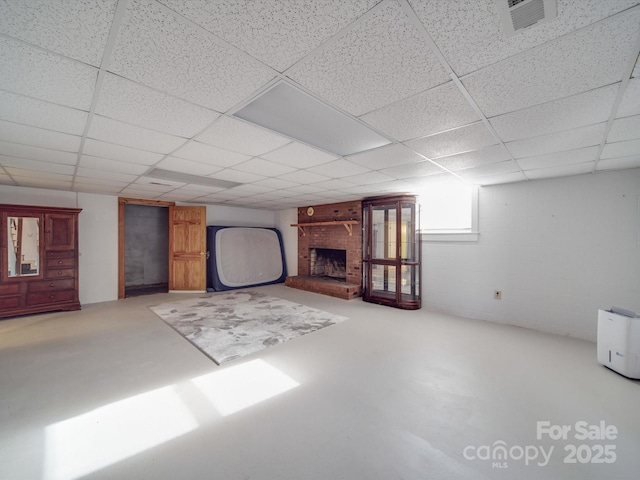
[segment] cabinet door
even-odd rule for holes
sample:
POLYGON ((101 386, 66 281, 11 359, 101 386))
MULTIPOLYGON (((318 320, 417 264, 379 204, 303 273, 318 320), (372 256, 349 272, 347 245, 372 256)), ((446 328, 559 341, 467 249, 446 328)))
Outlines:
POLYGON ((45 244, 47 250, 73 250, 75 246, 76 215, 70 214, 45 214, 45 232, 46 240, 45 244))

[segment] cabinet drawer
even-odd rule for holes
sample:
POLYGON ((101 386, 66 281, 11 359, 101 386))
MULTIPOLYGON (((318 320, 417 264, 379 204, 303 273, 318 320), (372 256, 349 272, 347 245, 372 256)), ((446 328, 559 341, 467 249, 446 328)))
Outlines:
POLYGON ((38 281, 29 282, 28 287, 28 291, 29 293, 73 289, 75 288, 75 279, 71 278, 71 279, 60 280, 56 280, 38 281))
POLYGON ((75 270, 72 268, 56 268, 48 267, 48 268, 45 274, 45 278, 50 279, 58 278, 75 277, 75 270))
POLYGON ((3 309, 19 307, 20 305, 21 296, 14 296, 12 297, 0 297, 0 309, 3 309))
POLYGON ((0 285, 0 295, 4 295, 19 294, 20 290, 20 284, 18 283, 11 283, 13 284, 8 284, 0 285))
POLYGON ((48 250, 46 253, 46 258, 55 258, 74 257, 75 255, 75 250, 48 250))
POLYGON ((75 259, 72 257, 63 257, 59 258, 46 258, 46 265, 48 269, 51 269, 59 267, 73 267, 75 263, 75 259))
POLYGON ((71 301, 75 300, 76 294, 75 290, 66 290, 62 291, 56 291, 36 293, 31 293, 27 295, 27 305, 30 306, 44 304, 57 303, 62 302, 71 301))

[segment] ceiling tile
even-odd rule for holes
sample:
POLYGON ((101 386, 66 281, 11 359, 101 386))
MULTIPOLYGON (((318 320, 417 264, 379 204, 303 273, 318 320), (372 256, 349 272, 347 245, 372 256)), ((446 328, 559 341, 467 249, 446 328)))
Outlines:
POLYGON ((288 73, 289 77, 333 104, 355 115, 360 115, 448 81, 449 77, 433 53, 427 47, 423 36, 406 16, 401 6, 395 1, 383 2, 369 17, 326 48, 292 68, 288 73))
POLYGON ((134 163, 124 162, 103 158, 86 155, 83 154, 80 159, 79 165, 82 167, 98 170, 103 170, 136 175, 140 175, 148 170, 149 166, 134 163))
POLYGON ((640 154, 640 138, 635 140, 631 140, 613 143, 607 143, 604 148, 602 152, 601 157, 603 159, 621 157, 640 154))
POLYGON ((267 187, 271 189, 286 189, 298 185, 297 183, 289 181, 282 180, 274 178, 266 178, 268 179, 261 180, 253 183, 252 185, 262 186, 267 187))
POLYGON ((558 177, 591 173, 596 162, 587 162, 584 163, 547 168, 532 170, 526 172, 527 177, 532 180, 537 179, 551 178, 558 177))
POLYGON ((445 157, 438 158, 434 160, 436 163, 449 170, 454 171, 467 168, 471 168, 492 163, 502 162, 511 158, 510 154, 503 145, 495 145, 478 150, 458 154, 445 157))
POLYGON ((214 36, 193 25, 151 0, 132 0, 128 9, 117 39, 109 69, 115 73, 170 94, 219 111, 224 112, 259 89, 263 84, 274 77, 274 72, 260 63, 219 44, 214 36))
POLYGON ((72 165, 75 165, 77 161, 77 153, 67 152, 24 145, 0 141, 0 155, 23 158, 42 161, 72 165))
POLYGON ((557 2, 558 16, 551 22, 529 28, 510 38, 506 38, 501 26, 493 1, 460 2, 409 0, 413 8, 453 68, 460 76, 559 37, 626 9, 638 3, 637 0, 617 0, 613 2, 598 0, 561 0, 557 2))
POLYGON ((316 166, 328 162, 337 158, 336 155, 330 154, 306 145, 297 142, 293 142, 277 150, 261 156, 262 158, 293 167, 300 168, 307 168, 316 166))
POLYGON ((129 162, 146 165, 153 165, 162 159, 163 155, 156 153, 131 148, 87 138, 84 143, 83 154, 125 162, 129 162))
POLYGON ((131 198, 148 199, 155 199, 160 196, 163 192, 155 191, 150 191, 146 189, 142 189, 135 185, 132 187, 128 187, 124 189, 119 192, 119 196, 131 198))
POLYGON ((380 172, 395 178, 406 180, 411 178, 443 173, 444 170, 430 161, 422 161, 422 162, 403 165, 381 170, 380 172))
POLYGON ((226 188, 209 186, 203 185, 192 184, 188 184, 176 190, 177 192, 196 194, 199 196, 205 195, 226 190, 226 188))
POLYGON ((343 180, 356 185, 367 185, 385 182, 389 182, 395 180, 395 178, 385 174, 376 171, 372 171, 363 174, 353 175, 354 176, 343 177, 343 180))
POLYGON ((178 98, 168 95, 115 75, 107 74, 96 107, 96 113, 139 126, 183 137, 190 138, 196 135, 219 116, 217 112, 178 98))
POLYGON ((6 120, 22 124, 70 134, 80 135, 83 133, 85 124, 88 116, 87 112, 57 105, 0 90, 0 118, 6 120))
POLYGON ((98 70, 93 67, 52 54, 17 42, 0 36, 0 56, 4 65, 0 70, 0 88, 6 90, 43 100, 88 111, 90 106, 97 77, 98 70))
POLYGON ((257 175, 253 173, 244 172, 228 168, 217 172, 211 177, 215 178, 234 182, 245 183, 255 182, 267 178, 266 176, 261 175, 257 175))
POLYGON ((291 181, 305 185, 319 182, 329 180, 329 177, 319 174, 308 171, 302 170, 299 170, 283 175, 277 177, 283 180, 291 181))
POLYGON ((586 162, 596 160, 599 149, 598 145, 574 150, 565 151, 519 159, 518 162, 521 168, 527 172, 533 169, 538 169, 586 162))
POLYGON ((202 134, 197 137, 198 141, 229 150, 253 156, 258 156, 290 143, 290 139, 264 129, 230 117, 224 116, 202 134))
POLYGON ((134 181, 139 177, 136 175, 134 175, 116 172, 92 169, 83 167, 79 167, 76 172, 76 175, 79 177, 94 178, 104 180, 108 180, 122 182, 124 187, 129 183, 134 181))
POLYGON ((254 158, 250 160, 234 166, 234 169, 250 173, 253 173, 269 177, 273 177, 292 172, 296 169, 284 165, 259 158, 254 158))
POLYGON ((388 168, 409 163, 417 163, 425 160, 424 158, 402 145, 392 145, 387 147, 383 147, 347 157, 348 160, 355 163, 366 167, 373 170, 379 170, 384 168, 388 168))
POLYGON ((520 172, 520 169, 514 160, 508 160, 502 162, 489 164, 477 167, 461 170, 456 173, 464 179, 472 182, 477 183, 484 177, 488 177, 514 173, 515 172, 520 172))
POLYGON ((224 191, 224 195, 235 196, 243 196, 254 195, 260 193, 264 193, 272 190, 275 188, 261 185, 257 185, 252 183, 253 184, 246 184, 237 186, 224 191))
POLYGON ((102 184, 77 182, 73 183, 73 191, 107 195, 119 196, 121 191, 122 191, 122 187, 118 186, 111 186, 102 184))
POLYGON ((195 0, 186 2, 182 0, 159 0, 164 4, 261 61, 280 71, 284 70, 376 4, 380 0, 332 0, 320 2, 308 0, 300 1, 263 0, 251 3, 253 8, 241 8, 234 2, 195 0))
POLYGON ((186 139, 121 122, 105 117, 95 115, 92 119, 91 125, 87 134, 88 137, 130 147, 148 151, 166 154, 174 150, 184 143, 186 139))
POLYGON ((23 169, 15 167, 5 167, 5 170, 17 181, 21 181, 18 179, 40 179, 44 182, 48 181, 61 182, 71 182, 73 178, 72 175, 51 173, 33 170, 23 169))
POLYGON ((605 130, 606 122, 565 131, 518 140, 505 144, 515 158, 519 158, 549 154, 549 153, 566 151, 588 146, 599 145, 602 140, 605 130))
POLYGON ((188 192, 183 192, 179 189, 166 193, 161 195, 157 198, 164 201, 187 202, 192 201, 199 197, 199 195, 188 192))
POLYGON ((341 158, 325 164, 314 167, 308 169, 308 171, 334 178, 341 178, 345 176, 367 173, 370 169, 341 158))
POLYGON ((519 182, 527 180, 523 172, 518 171, 518 172, 507 173, 503 174, 498 174, 487 176, 483 176, 477 179, 474 183, 478 185, 484 186, 500 184, 511 183, 519 182))
POLYGON ((597 164, 596 170, 610 170, 617 169, 640 168, 640 154, 624 157, 622 157, 600 160, 597 164))
POLYGON ((45 148, 70 152, 78 152, 81 138, 79 136, 66 134, 18 124, 4 121, 0 121, 0 140, 4 141, 45 148))
POLYGON ((36 171, 53 173, 67 175, 73 175, 75 170, 75 165, 71 165, 56 163, 32 160, 21 158, 9 157, 4 155, 0 155, 0 166, 7 167, 12 167, 27 170, 36 170, 36 171))
POLYGON ((314 184, 313 187, 321 188, 327 190, 333 190, 347 188, 355 186, 354 183, 338 179, 333 179, 314 184))
POLYGON ((46 49, 84 62, 96 66, 100 65, 106 44, 117 1, 113 0, 95 0, 91 1, 59 0, 52 2, 48 0, 6 0, 0 4, 0 32, 46 49))
POLYGON ((461 80, 486 116, 494 116, 554 100, 620 81, 629 61, 629 52, 640 30, 640 9, 634 13, 615 17, 533 50, 522 55, 507 59, 463 78, 461 80))
POLYGON ((420 137, 474 122, 480 118, 478 116, 452 81, 443 85, 370 113, 361 117, 362 120, 395 139, 403 141, 420 137))
POLYGON ((635 115, 640 115, 640 78, 634 78, 629 81, 621 102, 617 112, 617 117, 623 117, 635 115))
POLYGON ((434 158, 477 149, 498 143, 498 141, 484 124, 483 122, 477 122, 470 125, 406 142, 407 146, 424 155, 430 158, 434 158))
POLYGON ((609 143, 640 138, 640 115, 622 118, 615 119, 612 126, 606 141, 609 143))
POLYGON ((548 134, 607 121, 610 116, 619 85, 615 84, 573 96, 492 118, 490 122, 504 142, 548 134))
POLYGON ((292 187, 282 191, 291 196, 303 194, 316 194, 321 193, 326 191, 326 189, 318 187, 314 185, 299 185, 301 186, 292 187))
POLYGON ((195 175, 201 175, 205 176, 210 175, 222 170, 222 167, 219 167, 199 162, 196 162, 180 158, 169 156, 158 163, 153 167, 184 173, 195 175))
POLYGON ((224 167, 229 167, 248 160, 249 156, 221 149, 195 141, 191 141, 173 153, 174 156, 212 165, 224 167))
POLYGON ((39 177, 41 178, 19 176, 14 174, 13 176, 19 187, 41 188, 63 190, 70 190, 72 185, 72 180, 58 180, 49 176, 48 178, 39 177))

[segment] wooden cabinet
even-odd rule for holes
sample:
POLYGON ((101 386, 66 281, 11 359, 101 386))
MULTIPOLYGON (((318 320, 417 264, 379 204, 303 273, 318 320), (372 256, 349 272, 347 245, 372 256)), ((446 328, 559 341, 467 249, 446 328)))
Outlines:
POLYGON ((421 248, 418 224, 418 207, 415 196, 405 195, 394 196, 365 199, 363 203, 364 235, 363 255, 364 283, 363 300, 405 309, 421 309, 421 248))
POLYGON ((10 205, 0 205, 2 223, 0 227, 1 250, 0 267, 0 318, 23 314, 28 314, 59 310, 75 310, 80 309, 78 290, 79 286, 78 265, 78 215, 81 209, 10 205))

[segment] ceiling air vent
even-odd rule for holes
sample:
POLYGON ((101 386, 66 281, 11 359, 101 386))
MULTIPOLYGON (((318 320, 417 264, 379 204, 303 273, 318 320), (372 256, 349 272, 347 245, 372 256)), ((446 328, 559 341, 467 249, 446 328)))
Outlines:
POLYGON ((534 25, 539 25, 555 19, 557 14, 556 0, 495 0, 496 6, 506 37, 509 38, 521 32, 525 29, 534 25))

